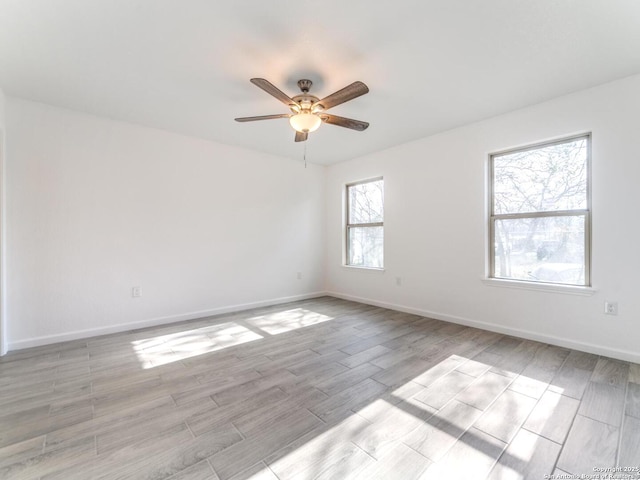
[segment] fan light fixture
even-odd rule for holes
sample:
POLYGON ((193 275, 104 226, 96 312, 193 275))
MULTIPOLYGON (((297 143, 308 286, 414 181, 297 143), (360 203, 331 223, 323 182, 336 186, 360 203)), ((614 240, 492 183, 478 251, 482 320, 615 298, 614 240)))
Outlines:
POLYGON ((321 118, 316 115, 312 113, 306 112, 302 112, 297 114, 290 117, 289 121, 292 128, 298 132, 303 133, 308 133, 316 131, 318 129, 322 122, 321 118))

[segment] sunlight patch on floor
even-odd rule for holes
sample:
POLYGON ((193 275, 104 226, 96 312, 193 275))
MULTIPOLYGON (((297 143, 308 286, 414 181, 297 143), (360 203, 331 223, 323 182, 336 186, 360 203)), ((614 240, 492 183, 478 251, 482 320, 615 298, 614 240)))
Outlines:
POLYGON ((297 308, 290 310, 264 315, 253 317, 247 320, 247 323, 268 333, 274 335, 310 326, 335 319, 333 317, 302 308, 297 308))
POLYGON ((297 308, 253 317, 245 320, 232 321, 193 329, 176 331, 130 342, 143 368, 147 369, 198 356, 261 339, 269 335, 275 335, 319 324, 335 318, 303 308, 297 308))
POLYGON ((264 338, 264 337, 235 322, 227 322, 222 324, 218 324, 195 329, 180 331, 130 342, 143 368, 147 369, 224 349, 264 338))
MULTIPOLYGON (((394 410, 399 409, 415 417, 423 424, 405 438, 429 437, 429 430, 438 434, 440 440, 449 441, 452 445, 441 458, 429 458, 434 462, 424 475, 425 479, 449 478, 462 480, 468 478, 469 470, 488 473, 497 461, 496 469, 510 478, 523 478, 517 470, 531 460, 541 437, 521 428, 525 420, 535 426, 536 430, 543 430, 560 409, 559 400, 564 389, 557 385, 553 386, 554 391, 547 390, 550 384, 549 371, 533 369, 533 373, 512 371, 504 367, 504 362, 483 362, 456 355, 451 355, 414 377, 411 381, 391 393, 393 404, 388 404, 382 399, 378 399, 357 412, 372 422, 386 421, 397 414, 394 410), (448 406, 455 401, 472 404, 487 390, 492 391, 497 395, 492 404, 485 407, 481 416, 469 424, 451 415, 448 406), (520 422, 517 429, 518 433, 512 447, 505 452, 512 438, 500 438, 488 433, 482 422, 486 416, 492 425, 500 425, 501 419, 520 422), (422 391, 415 395, 415 389, 407 389, 410 384, 424 385, 422 391), (470 382, 460 382, 461 375, 470 377, 470 382), (466 459, 463 467, 459 463, 460 458, 466 459), (418 418, 426 412, 427 417, 418 418)), ((402 415, 393 421, 395 430, 402 422, 402 415)))
POLYGON ((281 452, 280 457, 267 462, 271 471, 275 473, 278 478, 322 478, 341 479, 351 477, 368 465, 374 463, 373 459, 350 441, 371 425, 368 421, 354 413, 342 421, 320 433, 302 437, 287 447, 289 451, 281 452))

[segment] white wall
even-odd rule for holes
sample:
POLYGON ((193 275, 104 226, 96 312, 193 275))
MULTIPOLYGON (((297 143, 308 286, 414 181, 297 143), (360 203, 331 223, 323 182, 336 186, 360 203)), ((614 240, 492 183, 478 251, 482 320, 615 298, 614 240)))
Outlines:
POLYGON ((327 175, 327 289, 338 296, 357 299, 432 316, 640 362, 640 296, 637 292, 640 272, 640 224, 638 220, 640 165, 640 75, 629 78, 347 162, 331 166, 327 175), (482 282, 487 254, 486 163, 490 152, 584 132, 592 132, 593 212, 592 280, 596 292, 591 297, 490 286, 482 282), (342 267, 342 192, 345 183, 380 175, 385 179, 385 273, 380 273, 342 267), (620 312, 617 317, 602 314, 605 299, 618 300, 620 312), (395 277, 402 277, 402 286, 395 286, 395 277))
POLYGON ((325 168, 273 156, 16 99, 8 97, 6 107, 7 129, 7 166, 8 334, 11 349, 210 314, 247 306, 305 297, 323 290, 323 237, 325 168), (131 287, 142 286, 143 298, 132 298, 131 287))
POLYGON ((5 125, 5 96, 3 91, 1 87, 0 90, 0 129, 4 129, 5 125))
POLYGON ((1 87, 0 89, 0 355, 4 355, 7 351, 8 346, 6 341, 5 326, 5 251, 4 253, 5 242, 4 238, 5 234, 5 228, 4 224, 5 214, 4 187, 4 182, 5 176, 4 165, 5 151, 4 153, 5 113, 5 96, 1 87))

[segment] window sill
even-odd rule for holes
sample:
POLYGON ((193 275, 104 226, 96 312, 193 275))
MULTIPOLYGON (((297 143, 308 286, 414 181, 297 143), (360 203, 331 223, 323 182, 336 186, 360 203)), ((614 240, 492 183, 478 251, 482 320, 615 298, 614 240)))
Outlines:
POLYGON ((592 287, 545 283, 537 283, 524 281, 490 278, 481 278, 482 282, 486 285, 494 287, 501 287, 512 288, 544 292, 585 296, 592 296, 598 291, 592 287))
POLYGON ((369 273, 385 273, 385 268, 369 267, 359 266, 342 264, 341 267, 350 270, 354 270, 361 271, 369 273))

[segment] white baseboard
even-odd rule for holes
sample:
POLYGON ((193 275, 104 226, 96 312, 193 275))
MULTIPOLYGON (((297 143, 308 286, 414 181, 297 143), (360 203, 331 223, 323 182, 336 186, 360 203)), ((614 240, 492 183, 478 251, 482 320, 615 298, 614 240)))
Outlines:
POLYGON ((610 348, 585 342, 578 341, 511 327, 446 314, 438 312, 429 311, 401 305, 335 292, 328 292, 325 294, 334 297, 380 307, 440 320, 452 323, 468 326, 499 333, 515 336, 520 338, 542 342, 562 347, 573 349, 635 363, 640 363, 640 354, 637 352, 610 348))
POLYGON ((127 331, 156 326, 188 320, 192 320, 212 316, 263 307, 310 299, 327 295, 326 292, 315 292, 243 304, 234 305, 187 313, 142 320, 133 322, 100 327, 44 336, 9 342, 7 351, 12 351, 62 342, 127 331))

